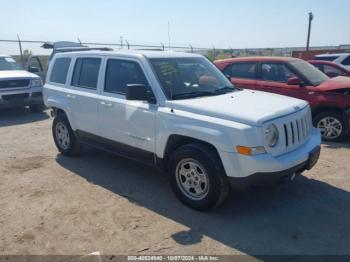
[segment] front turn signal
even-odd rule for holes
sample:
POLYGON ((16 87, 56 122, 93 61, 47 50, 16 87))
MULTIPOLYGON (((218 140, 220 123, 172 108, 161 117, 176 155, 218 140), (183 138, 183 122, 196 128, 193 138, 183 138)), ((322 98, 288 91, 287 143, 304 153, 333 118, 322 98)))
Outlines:
POLYGON ((262 154, 266 153, 266 151, 264 147, 248 147, 242 146, 238 146, 236 147, 237 153, 244 155, 255 155, 262 154))

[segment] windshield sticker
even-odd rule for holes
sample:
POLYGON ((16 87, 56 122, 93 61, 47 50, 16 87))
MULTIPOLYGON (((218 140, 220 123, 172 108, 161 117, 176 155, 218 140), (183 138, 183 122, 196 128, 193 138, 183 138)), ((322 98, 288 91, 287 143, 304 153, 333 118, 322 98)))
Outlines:
POLYGON ((11 57, 5 57, 5 60, 8 62, 17 62, 11 57))

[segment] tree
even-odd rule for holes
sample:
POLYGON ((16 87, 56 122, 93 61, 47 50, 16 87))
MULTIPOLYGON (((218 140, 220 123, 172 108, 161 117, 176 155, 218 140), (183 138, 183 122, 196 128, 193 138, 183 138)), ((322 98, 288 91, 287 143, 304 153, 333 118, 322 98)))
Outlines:
POLYGON ((24 61, 27 61, 30 56, 32 56, 32 51, 27 49, 26 48, 23 52, 23 55, 22 53, 24 61))

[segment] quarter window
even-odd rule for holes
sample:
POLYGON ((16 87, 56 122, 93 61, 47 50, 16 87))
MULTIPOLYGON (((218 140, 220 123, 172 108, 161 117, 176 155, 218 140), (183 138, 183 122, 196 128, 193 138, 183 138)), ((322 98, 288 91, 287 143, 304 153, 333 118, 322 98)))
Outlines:
POLYGON ((263 63, 261 69, 261 79, 267 81, 281 82, 283 83, 287 82, 289 78, 296 76, 285 64, 277 63, 263 63))
POLYGON ((85 88, 91 89, 95 89, 97 88, 97 84, 101 60, 100 58, 78 58, 76 61, 72 79, 72 86, 80 87, 85 88))
POLYGON ((51 73, 50 80, 50 82, 62 84, 65 84, 66 82, 67 75, 69 68, 71 60, 70 58, 57 58, 54 63, 51 73))
POLYGON ((146 78, 140 66, 137 62, 115 59, 109 59, 107 65, 105 80, 105 84, 104 91, 106 92, 120 94, 125 94, 126 86, 129 84, 139 84, 148 85, 146 78))
POLYGON ((224 70, 224 74, 231 77, 238 78, 251 79, 255 79, 256 75, 256 63, 238 63, 236 64, 232 64, 229 66, 224 70))
POLYGON ((350 64, 350 55, 341 63, 344 65, 349 66, 350 64))

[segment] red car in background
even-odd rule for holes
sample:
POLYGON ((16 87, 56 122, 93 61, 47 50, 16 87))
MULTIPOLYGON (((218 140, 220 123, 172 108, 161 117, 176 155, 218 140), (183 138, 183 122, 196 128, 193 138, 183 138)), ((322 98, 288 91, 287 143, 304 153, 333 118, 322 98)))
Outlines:
MULTIPOLYGON (((331 79, 326 75, 306 61, 300 59, 288 57, 246 57, 214 61, 214 63, 230 80, 237 87, 270 92, 302 99, 308 101, 312 109, 313 121, 314 125, 320 129, 323 139, 330 141, 340 141, 349 133, 350 119, 350 78, 346 77, 336 77, 331 79)), ((268 101, 261 101, 261 103, 268 103, 268 101)))
POLYGON ((332 78, 335 77, 339 76, 343 76, 350 77, 350 70, 344 66, 340 64, 335 63, 330 61, 314 60, 309 60, 311 61, 307 61, 310 63, 320 70, 328 76, 332 78))

